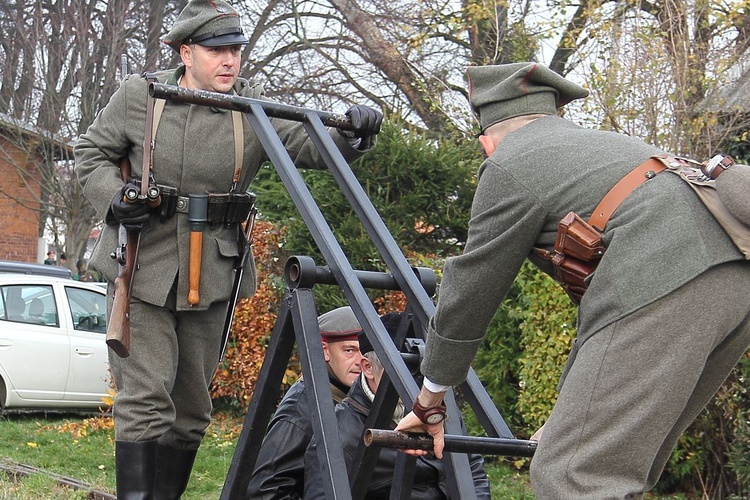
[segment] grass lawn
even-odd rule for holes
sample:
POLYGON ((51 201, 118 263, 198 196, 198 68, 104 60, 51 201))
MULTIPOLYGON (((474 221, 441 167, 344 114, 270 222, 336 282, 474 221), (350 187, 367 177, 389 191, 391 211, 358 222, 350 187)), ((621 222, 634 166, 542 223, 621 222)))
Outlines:
MULTIPOLYGON (((36 413, 0 415, 0 462, 22 463, 89 484, 96 489, 115 494, 114 435, 111 417, 87 417, 78 415, 36 413)), ((198 453, 185 500, 214 499, 219 497, 232 458, 243 420, 220 413, 215 416, 198 453)), ((54 480, 45 475, 35 474, 22 479, 13 478, 0 470, 0 500, 87 499, 87 493, 58 486, 54 480)), ((493 499, 532 500, 534 496, 530 488, 527 469, 517 469, 508 460, 489 458, 486 465, 493 499)), ((668 498, 647 494, 648 499, 668 498)), ((677 496, 669 498, 677 499, 690 497, 677 496)))
MULTIPOLYGON (((90 485, 96 489, 115 494, 114 437, 111 418, 89 417, 66 414, 13 414, 0 416, 0 460, 30 465, 46 471, 73 478, 90 485)), ((217 413, 200 448, 192 474, 188 490, 184 496, 185 500, 214 499, 219 497, 241 428, 242 420, 217 413)), ((86 499, 86 493, 58 487, 52 479, 38 474, 17 481, 0 471, 0 500, 10 499, 19 500, 47 498, 64 499, 86 499)), ((507 463, 487 463, 487 470, 494 498, 526 500, 534 498, 528 485, 528 474, 524 471, 517 471, 507 463)))

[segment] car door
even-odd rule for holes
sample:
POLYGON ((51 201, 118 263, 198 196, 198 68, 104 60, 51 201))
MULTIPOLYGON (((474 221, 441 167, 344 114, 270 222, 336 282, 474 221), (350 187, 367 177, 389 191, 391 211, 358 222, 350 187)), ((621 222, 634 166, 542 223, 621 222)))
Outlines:
POLYGON ((0 287, 0 298, 3 310, 0 320, 0 364, 9 384, 8 390, 16 392, 17 396, 26 401, 54 401, 63 399, 64 391, 67 383, 70 359, 68 353, 70 348, 67 332, 60 325, 53 286, 45 284, 25 284, 21 283, 0 287), (38 315, 39 309, 44 310, 38 315))
POLYGON ((71 401, 101 403, 103 398, 108 395, 110 378, 106 342, 106 297, 103 290, 93 290, 66 283, 64 290, 66 313, 65 324, 67 325, 70 342, 70 366, 64 399, 71 401))

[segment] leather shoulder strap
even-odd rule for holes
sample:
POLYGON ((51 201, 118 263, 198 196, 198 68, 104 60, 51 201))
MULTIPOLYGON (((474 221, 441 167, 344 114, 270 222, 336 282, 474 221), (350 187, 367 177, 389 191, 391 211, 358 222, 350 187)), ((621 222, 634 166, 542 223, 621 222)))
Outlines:
MULTIPOLYGON (((240 180, 244 154, 244 141, 243 132, 242 113, 236 111, 232 111, 234 146, 235 159, 234 164, 234 170, 232 182, 232 191, 236 191, 240 180)), ((153 109, 153 123, 151 137, 151 144, 155 143, 157 131, 160 119, 165 108, 166 100, 162 99, 156 99, 153 109)))
MULTIPOLYGON (((143 159, 141 175, 141 195, 145 199, 147 196, 152 172, 154 143, 153 141, 154 121, 154 115, 155 99, 149 94, 147 97, 145 127, 143 145, 143 159)), ((149 83, 157 81, 155 74, 146 72, 144 76, 149 83)))
POLYGON ((652 178, 666 168, 661 162, 653 157, 631 171, 624 177, 607 193, 594 210, 588 223, 602 233, 611 216, 628 195, 636 188, 647 180, 652 178))

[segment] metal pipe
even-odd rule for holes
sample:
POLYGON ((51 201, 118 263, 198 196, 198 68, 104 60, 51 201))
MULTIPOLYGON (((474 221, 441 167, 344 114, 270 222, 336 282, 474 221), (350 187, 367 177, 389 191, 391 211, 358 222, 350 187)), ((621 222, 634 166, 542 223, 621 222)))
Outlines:
MULTIPOLYGON (((312 288, 315 284, 338 285, 337 280, 329 267, 317 266, 312 258, 308 256, 291 256, 285 265, 285 279, 289 288, 312 288)), ((401 290, 400 286, 392 274, 384 272, 354 270, 355 275, 364 288, 387 290, 401 290)), ((436 286, 436 278, 433 270, 428 268, 413 268, 421 284, 430 295, 434 294, 436 286)))
MULTIPOLYGON (((445 435, 445 446, 444 451, 459 453, 475 453, 485 455, 494 455, 532 457, 537 447, 537 441, 514 439, 479 437, 456 435, 445 435)), ((365 446, 376 446, 401 449, 411 449, 433 451, 433 437, 427 434, 417 433, 406 433, 397 431, 378 429, 366 429, 364 435, 365 446)))
POLYGON ((244 112, 250 112, 253 105, 260 105, 267 116, 303 122, 307 120, 307 115, 311 113, 316 114, 320 118, 324 125, 344 130, 352 130, 352 125, 350 120, 346 115, 288 105, 270 101, 245 97, 234 94, 227 94, 158 83, 149 83, 149 94, 155 98, 244 112))

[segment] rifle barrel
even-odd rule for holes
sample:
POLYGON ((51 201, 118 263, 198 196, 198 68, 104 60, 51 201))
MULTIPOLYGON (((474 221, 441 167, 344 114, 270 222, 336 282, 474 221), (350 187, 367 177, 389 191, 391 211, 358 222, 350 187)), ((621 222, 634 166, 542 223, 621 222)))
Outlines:
POLYGON ((278 118, 303 122, 307 120, 306 116, 311 113, 318 115, 324 125, 344 130, 352 130, 351 120, 345 115, 295 106, 264 100, 245 97, 234 94, 227 94, 195 89, 190 89, 177 86, 158 83, 149 83, 149 94, 155 98, 201 105, 243 112, 251 112, 253 105, 261 106, 268 116, 278 118))
MULTIPOLYGON (((445 435, 445 452, 472 453, 487 455, 496 455, 520 457, 532 457, 537 447, 537 441, 514 439, 464 436, 460 435, 445 435)), ((433 451, 433 437, 427 434, 417 433, 406 433, 397 431, 378 429, 366 429, 364 435, 365 446, 376 446, 403 449, 411 449, 433 451)))

